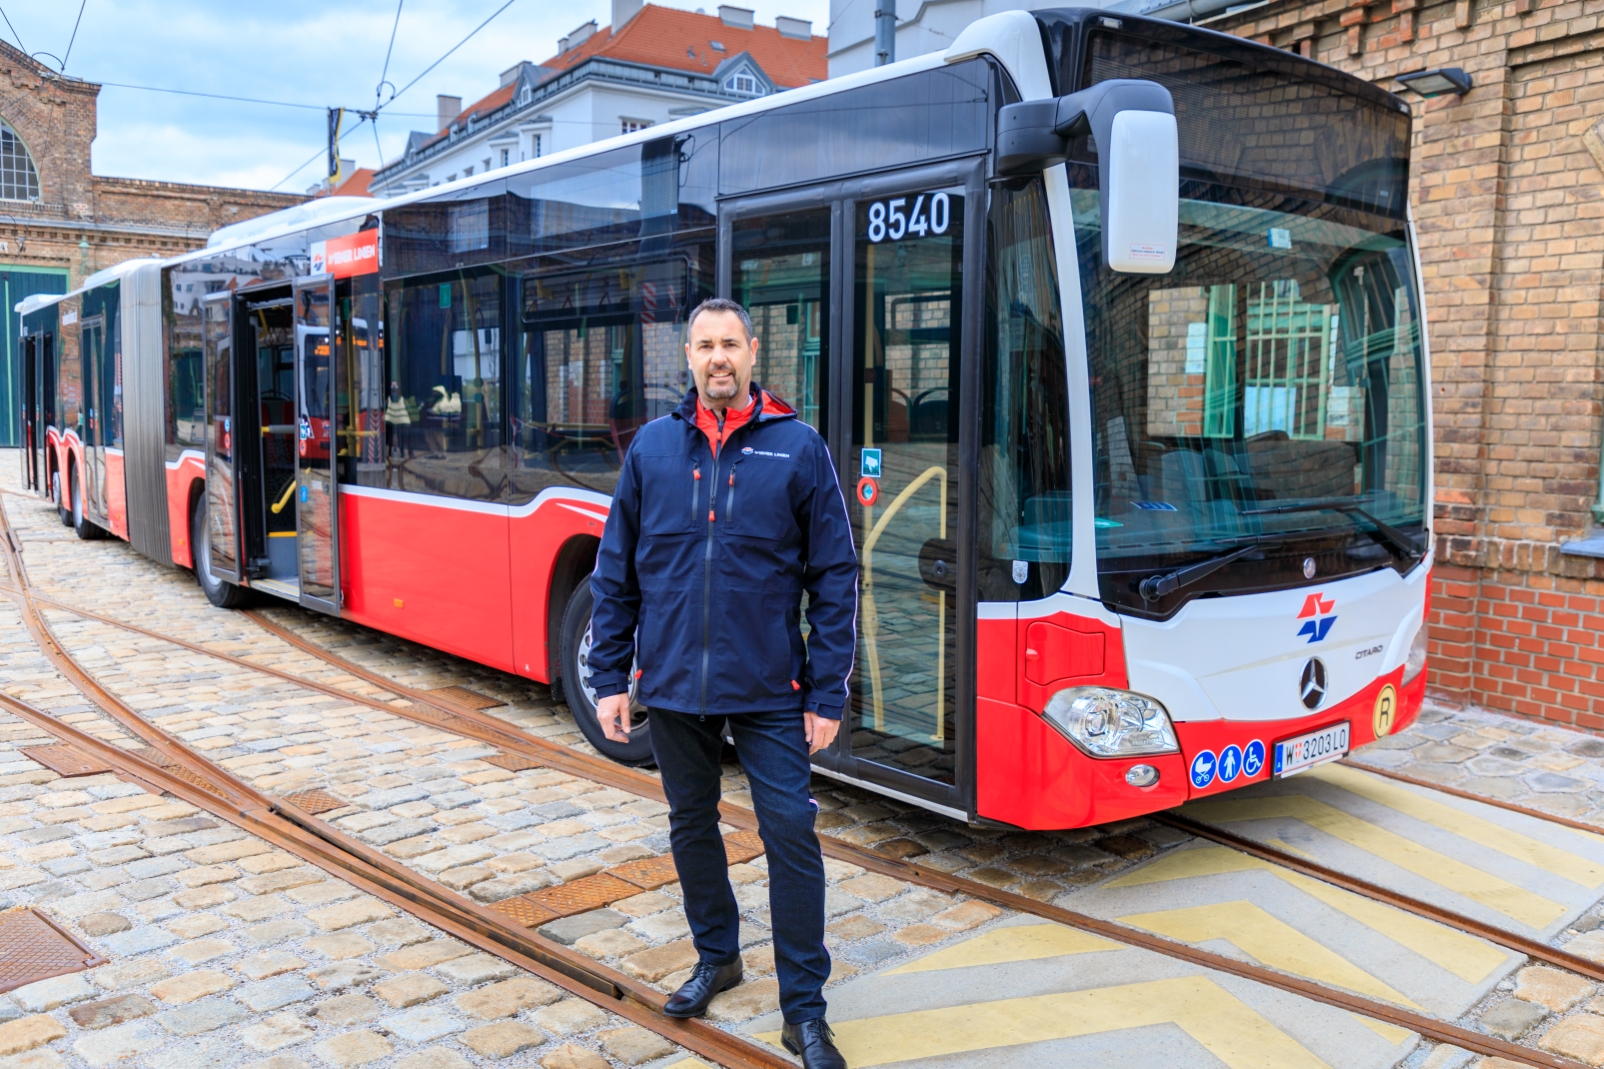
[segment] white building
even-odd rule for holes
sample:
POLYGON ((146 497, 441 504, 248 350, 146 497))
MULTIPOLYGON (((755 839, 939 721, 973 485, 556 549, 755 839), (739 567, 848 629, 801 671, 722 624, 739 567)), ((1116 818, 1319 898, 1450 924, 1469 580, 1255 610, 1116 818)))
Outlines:
POLYGON ((591 19, 558 42, 558 54, 540 64, 523 61, 503 71, 498 89, 463 109, 459 97, 439 96, 438 131, 412 133, 404 156, 385 165, 372 177, 371 192, 390 196, 439 184, 744 100, 820 81, 826 77, 826 39, 812 35, 809 21, 780 17, 774 26, 755 25, 752 10, 722 4, 716 16, 645 4, 640 0, 612 0, 613 25, 601 28, 591 19))

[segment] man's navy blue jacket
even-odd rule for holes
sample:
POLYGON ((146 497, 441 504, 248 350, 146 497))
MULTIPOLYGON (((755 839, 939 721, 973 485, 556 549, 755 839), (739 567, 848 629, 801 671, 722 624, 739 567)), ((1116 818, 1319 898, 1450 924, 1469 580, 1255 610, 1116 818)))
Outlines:
POLYGON ((639 700, 652 709, 719 715, 805 709, 831 719, 841 718, 854 657, 857 565, 847 512, 831 456, 819 434, 754 382, 757 410, 729 436, 716 457, 696 421, 698 399, 694 386, 673 413, 650 422, 636 434, 624 459, 593 575, 591 681, 599 698, 624 692, 638 654, 639 700), (808 595, 809 638, 805 645, 799 627, 803 591, 808 595))

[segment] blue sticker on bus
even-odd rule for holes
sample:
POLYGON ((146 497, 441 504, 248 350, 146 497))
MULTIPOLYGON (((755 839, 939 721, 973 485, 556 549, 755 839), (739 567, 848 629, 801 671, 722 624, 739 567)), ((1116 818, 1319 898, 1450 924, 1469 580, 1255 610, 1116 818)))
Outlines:
POLYGON ((1208 786, 1214 780, 1216 768, 1216 761, 1214 753, 1208 750, 1204 750, 1196 755, 1190 767, 1190 778, 1193 786, 1200 789, 1208 786))
POLYGON ((1227 783, 1234 781, 1243 769, 1243 755, 1241 749, 1233 743, 1223 749, 1219 756, 1218 774, 1221 781, 1227 783))
POLYGON ((860 477, 878 479, 882 477, 882 450, 878 448, 864 448, 861 453, 860 464, 860 477))
POLYGON ((1249 743, 1243 753, 1242 762, 1242 770, 1245 775, 1251 778, 1257 775, 1263 770, 1265 759, 1265 747, 1261 740, 1255 739, 1249 743))
POLYGON ((1137 501, 1132 503, 1138 510, 1155 511, 1162 511, 1173 512, 1178 511, 1175 506, 1167 502, 1157 501, 1137 501))

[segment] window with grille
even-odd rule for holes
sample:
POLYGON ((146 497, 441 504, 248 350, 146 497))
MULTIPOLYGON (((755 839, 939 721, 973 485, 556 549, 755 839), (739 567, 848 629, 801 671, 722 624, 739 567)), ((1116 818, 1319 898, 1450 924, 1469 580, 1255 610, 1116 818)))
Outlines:
POLYGON ((19 200, 38 200, 40 196, 38 178, 32 159, 21 140, 7 124, 0 122, 0 199, 19 200))
POLYGON ((651 121, 625 118, 621 120, 621 133, 626 134, 649 128, 654 124, 651 121))
POLYGON ((728 79, 726 85, 727 89, 734 92, 749 93, 756 93, 757 85, 755 78, 750 73, 742 73, 728 79))

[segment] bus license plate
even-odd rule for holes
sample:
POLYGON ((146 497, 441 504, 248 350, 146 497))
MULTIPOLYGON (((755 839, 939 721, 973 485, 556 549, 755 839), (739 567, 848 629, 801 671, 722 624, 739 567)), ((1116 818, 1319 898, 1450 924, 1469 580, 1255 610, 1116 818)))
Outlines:
POLYGON ((1342 722, 1314 732, 1277 742, 1274 749, 1274 777, 1279 778, 1294 774, 1323 763, 1341 758, 1349 750, 1350 723, 1342 722))

